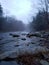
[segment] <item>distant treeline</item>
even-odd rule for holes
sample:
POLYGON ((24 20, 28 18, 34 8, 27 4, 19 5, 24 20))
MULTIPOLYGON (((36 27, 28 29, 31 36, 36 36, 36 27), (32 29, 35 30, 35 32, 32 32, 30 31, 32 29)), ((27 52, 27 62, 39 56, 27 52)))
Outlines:
POLYGON ((21 31, 25 30, 25 25, 21 22, 23 21, 20 21, 15 18, 11 16, 5 16, 7 17, 3 16, 4 14, 3 15, 3 10, 0 4, 0 32, 4 32, 15 31, 21 31))
POLYGON ((39 31, 46 30, 44 31, 49 30, 49 16, 47 20, 46 14, 49 14, 47 12, 41 11, 43 12, 39 11, 35 17, 33 17, 33 20, 29 25, 31 32, 32 30, 37 31, 39 31))
POLYGON ((39 9, 37 14, 34 18, 33 16, 33 19, 31 23, 29 23, 30 30, 33 31, 33 30, 36 31, 41 31, 46 30, 44 31, 49 31, 49 0, 40 0, 38 6, 39 4, 39 8, 37 9, 39 9))

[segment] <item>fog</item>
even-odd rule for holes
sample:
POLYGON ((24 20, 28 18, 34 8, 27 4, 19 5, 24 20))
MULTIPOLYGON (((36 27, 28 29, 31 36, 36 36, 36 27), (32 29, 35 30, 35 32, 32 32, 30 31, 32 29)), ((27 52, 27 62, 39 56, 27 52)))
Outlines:
POLYGON ((49 65, 49 0, 0 0, 0 65, 49 65))
POLYGON ((3 8, 4 14, 5 15, 11 16, 9 15, 11 15, 15 17, 19 20, 22 20, 24 22, 22 23, 28 24, 31 20, 32 16, 35 16, 38 11, 37 8, 38 4, 37 6, 38 2, 38 0, 0 0, 0 2, 3 8))

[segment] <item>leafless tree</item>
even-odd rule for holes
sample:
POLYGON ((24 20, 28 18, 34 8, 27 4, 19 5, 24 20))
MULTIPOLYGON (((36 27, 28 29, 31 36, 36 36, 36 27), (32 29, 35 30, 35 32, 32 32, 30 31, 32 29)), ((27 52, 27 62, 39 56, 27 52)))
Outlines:
POLYGON ((44 11, 45 12, 45 16, 43 17, 47 20, 46 21, 49 28, 49 0, 39 0, 39 8, 38 6, 39 11, 44 11))

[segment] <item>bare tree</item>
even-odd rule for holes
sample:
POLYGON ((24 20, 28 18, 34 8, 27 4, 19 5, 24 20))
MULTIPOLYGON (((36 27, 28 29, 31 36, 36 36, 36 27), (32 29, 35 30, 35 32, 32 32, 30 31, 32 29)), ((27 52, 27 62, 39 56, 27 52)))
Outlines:
POLYGON ((49 0, 39 0, 39 4, 40 8, 39 6, 39 11, 44 11, 45 12, 45 16, 43 17, 47 20, 46 21, 49 28, 49 0))
POLYGON ((49 0, 39 0, 39 5, 41 7, 37 9, 48 12, 49 8, 49 0))
POLYGON ((0 18, 2 16, 3 12, 1 4, 0 5, 0 18))

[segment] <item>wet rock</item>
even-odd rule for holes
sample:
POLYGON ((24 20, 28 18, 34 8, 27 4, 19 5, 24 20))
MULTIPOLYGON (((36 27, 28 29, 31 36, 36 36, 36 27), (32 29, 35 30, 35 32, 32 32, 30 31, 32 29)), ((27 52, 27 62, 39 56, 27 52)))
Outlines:
POLYGON ((48 38, 49 36, 49 34, 43 34, 42 38, 48 38))
POLYGON ((11 33, 9 34, 13 37, 19 37, 21 36, 17 34, 13 34, 11 33))
POLYGON ((31 33, 27 34, 27 38, 28 36, 29 38, 34 36, 37 37, 41 37, 41 34, 36 33, 30 34, 31 33))
POLYGON ((49 62, 45 61, 46 60, 42 60, 39 62, 43 65, 49 65, 49 62))
POLYGON ((32 45, 37 43, 31 42, 27 44, 27 46, 31 45, 32 43, 32 45))
POLYGON ((49 52, 47 53, 43 53, 44 58, 47 60, 49 59, 49 52))
POLYGON ((8 35, 12 36, 14 34, 11 33, 8 35))
POLYGON ((31 44, 35 44, 37 43, 31 42, 31 44))
POLYGON ((49 40, 48 40, 44 38, 39 40, 40 44, 38 45, 43 46, 44 46, 48 48, 49 50, 49 40))
POLYGON ((25 41, 27 39, 25 38, 20 39, 25 41))
POLYGON ((27 34, 27 38, 28 36, 29 38, 33 36, 33 34, 27 34))
MULTIPOLYGON (((20 46, 17 48, 15 48, 11 51, 7 51, 2 54, 0 54, 0 59, 3 59, 7 57, 12 57, 10 58, 18 57, 20 55, 26 54, 30 54, 34 55, 37 54, 35 55, 39 54, 39 52, 44 54, 48 52, 49 52, 49 49, 45 48, 46 47, 36 46, 31 46, 33 47, 29 46, 20 46)), ((32 43, 31 45, 33 45, 32 43)))
POLYGON ((42 34, 43 34, 47 33, 44 31, 39 32, 42 34))
POLYGON ((7 57, 2 60, 0 61, 13 61, 17 58, 11 58, 7 57))
POLYGON ((1 41, 3 39, 1 38, 0 38, 1 41))
POLYGON ((15 45, 15 47, 19 47, 19 45, 15 45))
POLYGON ((0 37, 0 40, 3 40, 4 38, 5 37, 0 37))
POLYGON ((21 37, 18 35, 11 35, 14 37, 21 37))

